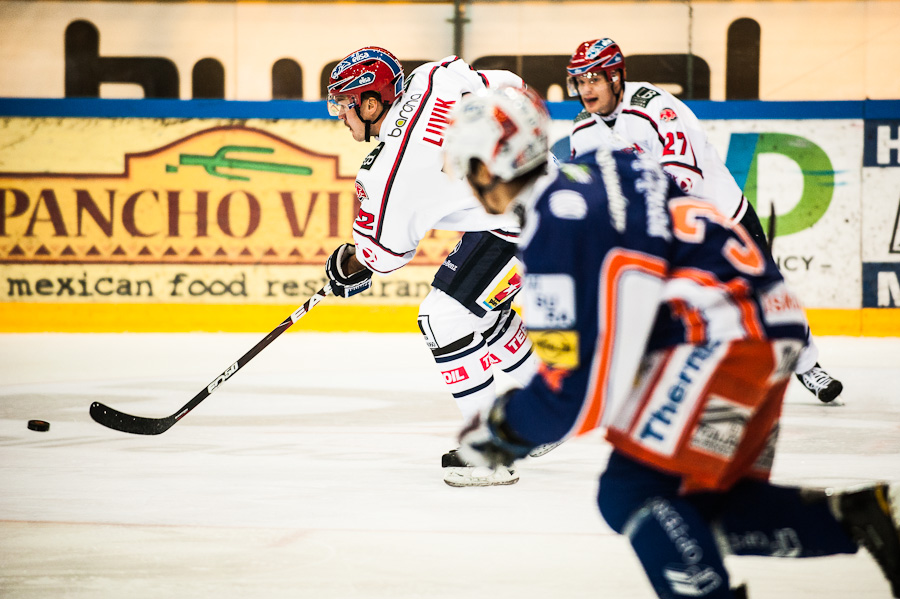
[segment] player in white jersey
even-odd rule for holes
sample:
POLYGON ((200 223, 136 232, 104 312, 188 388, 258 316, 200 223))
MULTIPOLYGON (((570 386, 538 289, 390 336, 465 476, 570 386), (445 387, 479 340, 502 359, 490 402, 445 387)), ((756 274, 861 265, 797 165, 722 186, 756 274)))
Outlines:
MULTIPOLYGON (((567 68, 567 84, 569 95, 580 99, 585 110, 575 118, 570 136, 571 157, 581 156, 601 148, 627 149, 652 156, 683 191, 711 201, 721 213, 742 224, 764 251, 769 252, 769 246, 757 215, 715 149, 709 141, 700 121, 685 104, 664 90, 649 83, 627 81, 624 55, 618 45, 608 38, 582 42, 572 56, 567 68)), ((796 367, 797 377, 805 387, 824 403, 832 402, 842 392, 842 384, 818 365, 818 350, 810 334, 796 367)))
MULTIPOLYGON (((454 55, 416 68, 405 82, 401 63, 384 48, 365 47, 344 58, 331 72, 329 84, 329 111, 342 120, 356 141, 369 141, 373 136, 379 143, 364 160, 356 178, 356 193, 360 204, 353 227, 353 243, 340 245, 327 261, 326 272, 336 296, 349 297, 370 287, 372 273, 388 274, 402 267, 414 257, 419 241, 433 229, 465 232, 460 242, 436 273, 432 289, 419 308, 418 324, 447 386, 466 420, 494 399, 494 368, 499 368, 523 386, 535 374, 537 363, 520 317, 510 305, 520 285, 514 242, 518 234, 514 219, 486 214, 465 183, 444 174, 442 148, 450 109, 465 95, 492 85, 523 85, 521 78, 507 71, 477 71, 454 55)), ((452 486, 483 486, 514 483, 519 479, 514 470, 473 469, 463 462, 454 450, 443 456, 444 480, 452 486)))

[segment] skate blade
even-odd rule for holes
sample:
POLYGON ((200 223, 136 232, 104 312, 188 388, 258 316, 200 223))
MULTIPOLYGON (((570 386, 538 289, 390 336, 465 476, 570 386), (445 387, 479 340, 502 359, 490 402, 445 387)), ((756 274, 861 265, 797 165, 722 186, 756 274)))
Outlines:
POLYGON ((463 467, 459 468, 445 468, 444 482, 451 487, 479 487, 509 485, 514 484, 520 480, 516 470, 502 467, 495 470, 484 467, 463 467))

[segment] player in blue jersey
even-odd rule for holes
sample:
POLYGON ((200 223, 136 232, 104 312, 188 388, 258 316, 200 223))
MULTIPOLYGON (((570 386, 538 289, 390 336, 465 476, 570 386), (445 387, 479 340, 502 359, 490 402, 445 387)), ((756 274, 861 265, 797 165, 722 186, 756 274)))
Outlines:
POLYGON ((843 491, 771 485, 769 477, 782 401, 805 337, 804 312, 768 254, 760 250, 745 229, 702 200, 682 193, 654 160, 601 150, 557 167, 547 162, 547 115, 539 99, 526 91, 507 88, 476 93, 460 102, 446 137, 446 167, 464 177, 489 213, 517 215, 522 228, 519 250, 525 272, 521 300, 530 335, 543 364, 528 386, 507 392, 462 431, 460 453, 472 463, 506 467, 536 446, 602 427, 614 451, 600 480, 598 507, 611 528, 628 537, 659 597, 734 598, 722 554, 805 557, 856 552, 861 544, 872 552, 891 584, 895 597, 900 596, 900 535, 895 521, 898 486, 881 483, 843 491))

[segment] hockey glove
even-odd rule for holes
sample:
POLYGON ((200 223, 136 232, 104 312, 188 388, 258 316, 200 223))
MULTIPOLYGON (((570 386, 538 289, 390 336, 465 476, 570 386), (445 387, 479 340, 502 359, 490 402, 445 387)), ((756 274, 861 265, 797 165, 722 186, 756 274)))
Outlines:
POLYGON ((459 437, 460 447, 457 453, 468 463, 475 466, 487 466, 493 468, 500 466, 510 466, 517 460, 527 456, 534 446, 521 439, 511 431, 505 421, 506 416, 505 408, 514 391, 511 390, 496 399, 494 405, 485 413, 478 413, 461 432, 459 437))
POLYGON ((366 290, 372 285, 372 271, 364 267, 359 271, 349 275, 344 273, 344 264, 349 257, 355 254, 355 245, 346 243, 338 247, 327 259, 325 269, 326 275, 330 282, 332 292, 336 296, 347 298, 366 290))

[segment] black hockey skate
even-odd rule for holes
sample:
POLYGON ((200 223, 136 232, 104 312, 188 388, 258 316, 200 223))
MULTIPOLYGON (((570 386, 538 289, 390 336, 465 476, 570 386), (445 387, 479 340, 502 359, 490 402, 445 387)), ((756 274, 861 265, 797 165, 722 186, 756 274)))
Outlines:
POLYGON ((447 485, 455 487, 477 487, 514 484, 518 481, 519 477, 514 467, 499 467, 495 469, 472 466, 460 457, 458 451, 455 449, 442 455, 442 466, 444 473, 443 480, 447 485))
POLYGON ((841 492, 832 497, 832 507, 838 519, 853 539, 861 546, 865 547, 875 559, 890 583, 893 597, 900 598, 900 534, 897 519, 900 506, 896 505, 896 499, 887 483, 879 483, 875 485, 841 492))
POLYGON ((801 383, 823 403, 829 403, 839 396, 842 391, 843 387, 841 382, 833 378, 816 363, 814 367, 803 373, 795 374, 801 383))

